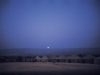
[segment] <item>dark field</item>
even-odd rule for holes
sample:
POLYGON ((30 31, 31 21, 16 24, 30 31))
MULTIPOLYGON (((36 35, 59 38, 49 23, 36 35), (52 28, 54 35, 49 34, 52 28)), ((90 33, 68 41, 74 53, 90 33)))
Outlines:
POLYGON ((81 64, 77 63, 53 63, 45 62, 47 63, 37 62, 11 62, 7 63, 0 63, 0 75, 100 75, 100 65, 94 64, 83 64, 79 63, 81 64))

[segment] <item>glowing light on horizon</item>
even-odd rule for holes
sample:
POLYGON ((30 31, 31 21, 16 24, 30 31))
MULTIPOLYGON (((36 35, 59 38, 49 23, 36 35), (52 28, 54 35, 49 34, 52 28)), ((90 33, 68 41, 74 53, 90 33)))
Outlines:
POLYGON ((51 47, 46 47, 49 49, 51 47))

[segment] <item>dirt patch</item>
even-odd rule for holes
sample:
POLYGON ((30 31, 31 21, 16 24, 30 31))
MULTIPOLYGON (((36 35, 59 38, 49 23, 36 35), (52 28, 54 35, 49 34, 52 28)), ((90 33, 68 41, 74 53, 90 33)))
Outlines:
POLYGON ((34 62, 16 62, 12 63, 0 63, 0 75, 2 74, 3 75, 100 75, 100 65, 91 64, 87 64, 73 63, 52 63, 46 62, 48 63, 34 62))

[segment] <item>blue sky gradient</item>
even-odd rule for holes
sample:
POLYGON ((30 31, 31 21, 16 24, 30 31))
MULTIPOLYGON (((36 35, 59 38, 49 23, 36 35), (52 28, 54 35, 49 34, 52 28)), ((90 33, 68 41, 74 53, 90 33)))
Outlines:
POLYGON ((2 10, 1 8, 2 13, 0 14, 1 16, 1 26, 0 35, 1 35, 0 42, 1 40, 0 46, 1 44, 0 49, 21 48, 47 48, 48 45, 51 48, 100 48, 100 25, 100 14, 99 5, 97 6, 96 2, 94 2, 95 0, 10 0, 5 4, 2 3, 2 10))

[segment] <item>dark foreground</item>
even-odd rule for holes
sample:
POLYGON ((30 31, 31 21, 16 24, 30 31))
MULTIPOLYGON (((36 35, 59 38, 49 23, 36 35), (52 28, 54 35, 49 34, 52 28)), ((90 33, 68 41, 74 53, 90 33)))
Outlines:
POLYGON ((38 63, 26 62, 17 62, 13 63, 0 63, 0 75, 100 75, 100 65, 90 64, 85 64, 71 63, 40 63, 42 62, 38 63))
POLYGON ((100 75, 100 73, 99 73, 96 71, 90 72, 92 71, 87 72, 87 71, 82 72, 80 71, 72 72, 74 71, 69 71, 63 72, 65 71, 62 72, 58 71, 60 72, 56 71, 47 71, 49 72, 45 71, 47 72, 43 71, 45 72, 19 72, 21 73, 17 72, 10 72, 0 73, 0 75, 100 75))

